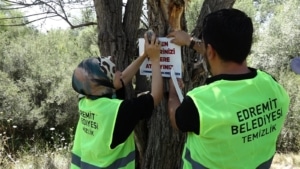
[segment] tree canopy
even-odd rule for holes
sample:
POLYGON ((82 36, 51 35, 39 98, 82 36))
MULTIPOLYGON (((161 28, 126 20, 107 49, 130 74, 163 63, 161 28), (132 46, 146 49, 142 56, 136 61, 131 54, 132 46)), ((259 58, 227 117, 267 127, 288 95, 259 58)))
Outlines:
MULTIPOLYGON (((70 84, 72 72, 82 58, 101 55, 98 46, 98 33, 96 27, 80 27, 86 25, 96 25, 96 17, 90 1, 32 1, 28 4, 21 1, 13 1, 5 0, 0 2, 0 97, 0 133, 6 131, 13 125, 19 126, 14 129, 10 128, 14 133, 8 133, 21 139, 22 135, 17 136, 16 133, 24 133, 25 124, 31 123, 31 132, 42 131, 38 134, 50 140, 49 129, 54 127, 64 132, 66 138, 72 136, 73 128, 77 121, 77 97, 70 84), (40 15, 42 19, 53 16, 60 17, 70 24, 70 28, 81 28, 68 30, 52 30, 44 33, 33 27, 29 21, 29 17, 20 10, 31 5, 41 5, 42 10, 45 15, 40 15), (87 6, 78 20, 73 20, 66 10, 61 9, 69 5, 82 4, 87 6)), ((288 90, 291 100, 290 112, 280 139, 278 146, 282 152, 298 152, 300 148, 300 135, 298 130, 300 126, 300 85, 300 76, 291 71, 290 64, 291 59, 300 55, 300 14, 299 10, 300 2, 296 0, 278 0, 274 1, 266 0, 237 0, 233 7, 241 9, 251 16, 255 26, 255 39, 251 53, 248 60, 250 66, 264 70, 270 73, 288 90)), ((192 1, 187 8, 186 15, 188 31, 191 32, 196 24, 203 1, 192 1)), ((130 45, 135 46, 136 41, 132 38, 126 40, 130 41, 130 45)), ((21 145, 21 141, 16 141, 14 145, 21 145)), ((141 23, 147 23, 144 19, 141 23)), ((72 143, 70 138, 68 143, 72 143)))

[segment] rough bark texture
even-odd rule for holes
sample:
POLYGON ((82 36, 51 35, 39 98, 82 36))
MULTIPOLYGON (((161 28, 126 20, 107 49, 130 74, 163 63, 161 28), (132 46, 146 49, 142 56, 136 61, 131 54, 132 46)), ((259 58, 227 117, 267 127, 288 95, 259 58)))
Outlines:
POLYGON ((116 57, 117 65, 117 69, 122 70, 128 66, 128 65, 136 55, 136 46, 137 34, 139 26, 141 13, 142 5, 143 0, 128 0, 125 7, 124 13, 122 15, 122 7, 124 6, 122 0, 94 0, 94 3, 96 11, 98 24, 98 43, 101 55, 104 56, 112 55, 116 57))
MULTIPOLYGON (((122 0, 94 0, 98 23, 99 32, 98 37, 100 51, 102 56, 113 55, 116 57, 117 65, 117 69, 122 70, 132 61, 137 54, 137 48, 136 43, 143 0, 128 0, 125 8, 124 19, 122 15, 122 0)), ((160 105, 155 109, 151 118, 140 122, 135 129, 137 146, 140 153, 137 168, 148 169, 172 169, 181 168, 182 163, 181 158, 182 149, 185 141, 185 134, 172 130, 167 113, 167 93, 164 98, 160 105)), ((183 0, 148 0, 147 3, 149 11, 148 14, 149 24, 149 28, 155 31, 158 36, 163 37, 167 35, 170 30, 177 30, 179 29, 186 30, 186 22, 184 18, 184 11, 187 1, 183 0)), ((198 19, 196 29, 192 32, 196 35, 200 35, 202 21, 205 15, 212 11, 219 9, 232 7, 234 0, 205 0, 201 13, 198 19)), ((191 88, 191 74, 194 68, 194 52, 184 47, 182 57, 184 68, 183 77, 187 85, 184 94, 191 88)), ((145 91, 150 89, 146 77, 137 75, 136 78, 136 88, 137 92, 145 91)), ((131 86, 127 91, 129 92, 128 97, 132 97, 136 94, 131 86)), ((165 91, 167 91, 167 80, 165 80, 165 91)))
MULTIPOLYGON (((181 158, 182 150, 185 140, 185 134, 172 130, 167 114, 167 98, 166 96, 148 123, 149 132, 147 146, 142 167, 144 169, 172 169, 181 168, 182 163, 181 158)), ((184 10, 181 15, 175 15, 180 17, 180 22, 176 21, 170 21, 175 18, 167 16, 173 16, 169 14, 179 9, 185 8, 187 1, 173 0, 148 0, 149 10, 149 27, 155 31, 160 36, 164 36, 168 34, 169 30, 177 30, 179 29, 186 30, 184 15, 184 10), (178 22, 180 25, 173 24, 178 22), (173 11, 164 11, 167 9, 173 11), (165 7, 167 4, 168 8, 165 7), (174 10, 174 8, 178 9, 174 10)), ((182 57, 184 68, 183 78, 186 84, 185 93, 196 84, 199 85, 203 84, 208 74, 202 63, 195 66, 194 61, 195 55, 199 58, 195 52, 187 48, 184 47, 182 57)), ((199 36, 201 32, 201 26, 205 15, 213 11, 224 8, 231 8, 236 0, 224 0, 220 2, 219 0, 205 0, 199 18, 198 16, 197 25, 192 33, 199 36)), ((165 86, 165 91, 168 89, 165 86)))
MULTIPOLYGON (((148 138, 141 168, 146 169, 173 169, 180 168, 181 164, 181 154, 182 150, 185 140, 185 136, 183 133, 176 131, 171 127, 167 113, 167 94, 165 94, 163 100, 159 106, 157 107, 148 123, 148 138)), ((167 35, 170 30, 176 30, 180 29, 186 26, 180 24, 181 19, 182 11, 185 7, 184 1, 177 2, 173 1, 165 0, 148 0, 148 10, 149 28, 153 30, 158 36, 163 37, 167 35)), ((165 84, 164 91, 168 91, 168 81, 169 80, 165 79, 164 84, 165 84)))
MULTIPOLYGON (((124 70, 131 62, 134 59, 138 56, 138 52, 136 43, 138 36, 138 30, 140 22, 140 18, 142 11, 143 0, 128 0, 126 4, 123 4, 122 0, 94 0, 95 9, 97 14, 98 28, 98 43, 100 52, 102 56, 106 56, 111 55, 115 56, 116 60, 117 70, 124 70), (125 10, 122 16, 122 6, 125 10)), ((140 157, 137 166, 142 163, 143 154, 147 140, 147 127, 146 120, 142 120, 137 126, 135 130, 136 134, 137 133, 135 138, 136 140, 138 150, 140 153, 140 157)), ((136 96, 140 92, 146 91, 149 87, 145 76, 141 76, 137 73, 136 80, 136 91, 134 91, 132 85, 128 85, 127 90, 126 88, 128 98, 136 96)))
POLYGON ((200 14, 197 20, 197 24, 192 32, 192 34, 198 37, 199 37, 200 33, 201 35, 202 29, 202 24, 205 16, 210 13, 214 11, 215 11, 226 8, 232 8, 235 2, 235 0, 205 0, 202 6, 200 14))
MULTIPOLYGON (((186 70, 190 76, 186 76, 184 80, 187 84, 185 90, 189 90, 191 88, 204 84, 205 81, 208 75, 208 71, 205 62, 204 58, 199 54, 194 51, 188 50, 190 49, 185 49, 186 55, 189 58, 185 58, 185 60, 190 64, 186 65, 187 70, 186 70)), ((205 16, 211 12, 226 8, 232 8, 235 2, 235 0, 205 0, 202 5, 200 14, 199 15, 197 20, 197 24, 193 30, 192 31, 192 35, 201 39, 200 34, 201 36, 202 28, 202 24, 205 16)))
MULTIPOLYGON (((116 65, 117 70, 124 70, 131 62, 137 55, 136 43, 137 37, 138 27, 139 29, 140 18, 142 10, 143 0, 128 0, 125 6, 122 0, 94 0, 94 4, 97 16, 98 28, 98 44, 100 52, 102 56, 108 56, 110 55, 115 57, 116 65), (122 13, 122 8, 125 8, 124 13, 122 13)), ((134 93, 132 85, 128 85, 127 90, 127 97, 132 97, 134 93)))

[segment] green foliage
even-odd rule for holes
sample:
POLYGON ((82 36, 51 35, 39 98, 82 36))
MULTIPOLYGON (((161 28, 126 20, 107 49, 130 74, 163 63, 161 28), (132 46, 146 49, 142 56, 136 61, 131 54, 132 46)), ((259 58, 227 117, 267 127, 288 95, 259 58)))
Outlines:
POLYGON ((28 22, 27 21, 24 17, 23 19, 23 13, 17 10, 4 10, 0 11, 0 33, 5 31, 6 32, 10 31, 11 35, 23 35, 30 31, 33 31, 34 29, 29 27, 23 28, 25 27, 21 27, 7 26, 8 25, 20 25, 28 22), (15 19, 8 19, 10 18, 14 17, 13 18, 15 19))
POLYGON ((0 119, 0 134, 5 132, 8 137, 14 135, 16 139, 6 145, 7 149, 14 150, 19 149, 24 141, 34 137, 42 138, 53 143, 53 136, 49 130, 50 128, 54 128, 69 144, 72 140, 72 129, 76 124, 78 119, 77 106, 77 95, 73 90, 71 86, 71 78, 74 69, 82 59, 91 56, 91 47, 96 45, 92 40, 86 43, 88 38, 93 35, 91 30, 87 31, 84 29, 78 32, 69 30, 56 30, 43 34, 26 27, 13 27, 13 28, 0 34, 1 39, 0 44, 0 110, 1 114, 0 119), (13 125, 17 127, 15 130, 8 130, 7 119, 13 125), (89 32, 87 38, 84 32, 89 32), (84 43, 80 41, 86 39, 84 43))
POLYGON ((291 100, 290 110, 280 140, 278 144, 279 150, 284 152, 291 151, 296 152, 300 150, 300 136, 299 132, 300 124, 300 101, 299 97, 300 93, 300 76, 291 71, 290 62, 293 57, 300 55, 300 15, 299 8, 300 2, 297 0, 288 0, 281 3, 277 2, 277 5, 272 7, 275 11, 268 21, 260 25, 257 35, 259 40, 253 45, 253 52, 251 55, 251 65, 266 71, 273 75, 287 90, 290 96, 291 100))
MULTIPOLYGON (((286 55, 295 56, 300 54, 300 39, 299 41, 300 35, 300 7, 299 9, 300 2, 296 0, 289 0, 283 5, 285 6, 280 6, 279 14, 272 20, 271 20, 269 25, 268 26, 268 35, 276 40, 274 46, 278 46, 277 51, 281 51, 280 55, 286 55)), ((272 48, 270 50, 277 50, 272 48)))
POLYGON ((255 10, 253 0, 236 0, 236 2, 234 4, 233 8, 239 9, 246 13, 247 15, 253 19, 255 18, 256 14, 256 8, 255 10))
POLYGON ((98 56, 100 55, 99 50, 97 43, 98 39, 96 31, 97 33, 97 31, 96 27, 87 27, 80 31, 77 40, 78 44, 82 49, 86 51, 92 56, 98 56))
POLYGON ((82 20, 78 23, 87 23, 91 21, 95 21, 96 23, 95 18, 96 20, 96 14, 94 9, 92 8, 85 8, 81 10, 81 18, 78 20, 82 20))
POLYGON ((257 10, 256 19, 257 19, 259 23, 264 23, 266 22, 275 15, 277 14, 278 10, 278 8, 286 2, 285 0, 257 0, 259 1, 254 1, 254 5, 257 10))
MULTIPOLYGON (((73 128, 78 121, 76 93, 72 90, 71 83, 72 72, 81 59, 92 56, 100 55, 97 45, 97 35, 95 26, 77 30, 54 30, 43 34, 29 27, 0 27, 0 133, 0 146, 5 148, 0 150, 0 154, 13 153, 21 149, 36 153, 39 148, 44 147, 48 150, 52 151, 63 148, 65 144, 69 147, 73 136, 73 128), (37 141, 36 137, 45 139, 47 143, 40 143, 33 151, 32 149, 37 141)), ((250 57, 251 61, 250 65, 270 72, 289 92, 291 99, 290 111, 278 145, 280 152, 300 151, 300 136, 299 132, 300 124, 300 76, 290 71, 289 63, 292 58, 300 55, 300 17, 299 8, 300 4, 299 0, 276 1, 262 0, 258 1, 244 0, 237 0, 234 7, 242 10, 252 17, 256 31, 256 40, 253 47, 253 51, 250 57)), ((186 15, 188 30, 191 31, 195 25, 202 6, 203 0, 191 1, 187 8, 186 15)), ((87 11, 84 20, 88 18, 91 11, 87 11)), ((0 17, 8 15, 1 10, 0 17)), ((10 21, 0 20, 0 24, 10 21)))
MULTIPOLYGON (((7 27, 1 26, 0 27, 0 32, 8 30, 7 29, 7 27)), ((4 19, 0 19, 0 25, 5 25, 6 21, 4 19)), ((0 18, 5 18, 5 14, 1 11, 0 12, 0 18)))
POLYGON ((21 107, 23 106, 19 105, 19 101, 15 98, 18 98, 20 91, 19 87, 16 85, 14 83, 10 78, 9 80, 7 73, 3 72, 0 72, 0 80, 1 78, 0 85, 0 100, 2 100, 0 103, 0 107, 2 108, 0 111, 1 112, 0 119, 4 119, 2 118, 9 112, 14 109, 19 110, 23 108, 21 107))
POLYGON ((195 1, 190 1, 188 4, 186 11, 186 15, 187 25, 188 31, 191 32, 193 30, 197 23, 197 20, 201 10, 203 2, 203 0, 193 0, 195 1))
POLYGON ((239 9, 240 10, 244 12, 252 19, 254 30, 254 34, 253 41, 254 43, 257 42, 258 38, 258 32, 257 30, 259 29, 261 25, 260 21, 258 21, 257 17, 259 14, 260 10, 258 8, 257 10, 257 5, 254 4, 256 3, 252 1, 254 0, 237 0, 234 4, 233 8, 239 9))
POLYGON ((270 71, 276 78, 284 65, 286 69, 289 69, 289 65, 290 59, 300 54, 300 24, 299 1, 295 0, 289 0, 277 8, 280 9, 277 14, 272 17, 269 22, 262 25, 259 30, 259 39, 258 43, 254 44, 254 48, 255 52, 253 55, 254 57, 258 57, 254 59, 261 61, 260 58, 265 58, 269 61, 260 63, 261 67, 270 71))

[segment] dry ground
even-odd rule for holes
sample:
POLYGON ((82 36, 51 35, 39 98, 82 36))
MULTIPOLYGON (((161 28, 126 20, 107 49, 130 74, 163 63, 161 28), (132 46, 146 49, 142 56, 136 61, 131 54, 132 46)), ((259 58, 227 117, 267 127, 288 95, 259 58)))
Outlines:
POLYGON ((273 162, 271 168, 272 169, 300 169, 300 154, 276 154, 273 160, 273 162))
MULTIPOLYGON (((36 156, 32 156, 24 155, 21 159, 17 160, 11 159, 1 164, 0 167, 1 168, 3 167, 7 169, 69 169, 70 159, 69 154, 65 152, 60 152, 62 153, 48 154, 36 156)), ((273 165, 272 163, 271 169, 300 169, 300 154, 276 154, 273 160, 273 165)))

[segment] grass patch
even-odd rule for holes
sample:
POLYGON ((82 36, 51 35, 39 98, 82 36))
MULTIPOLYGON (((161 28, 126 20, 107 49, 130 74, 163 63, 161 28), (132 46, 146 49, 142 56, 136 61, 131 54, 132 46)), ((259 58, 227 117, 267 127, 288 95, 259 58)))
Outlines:
POLYGON ((69 169, 70 167, 70 158, 71 160, 70 152, 65 151, 61 151, 61 152, 39 154, 33 155, 35 154, 25 154, 27 153, 20 154, 20 158, 16 159, 7 156, 1 163, 2 167, 8 169, 69 169))

